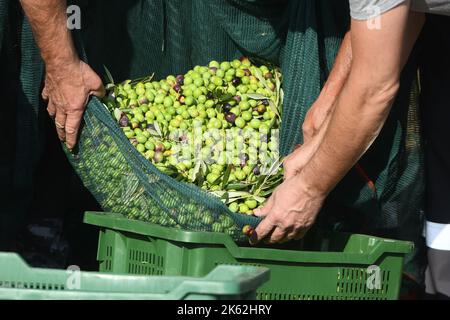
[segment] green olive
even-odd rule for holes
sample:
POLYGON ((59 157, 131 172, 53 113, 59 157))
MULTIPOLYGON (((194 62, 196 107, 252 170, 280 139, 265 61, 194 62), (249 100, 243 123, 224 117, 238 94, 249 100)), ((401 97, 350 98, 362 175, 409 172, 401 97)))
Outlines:
POLYGON ((188 97, 186 97, 185 104, 188 106, 190 106, 194 105, 195 101, 194 97, 190 96, 188 97))
POLYGON ((136 148, 140 153, 144 153, 145 151, 146 150, 144 145, 140 143, 136 146, 136 148))
POLYGON ((258 204, 256 200, 252 199, 245 201, 245 205, 250 209, 252 210, 256 208, 257 208, 258 204))
POLYGON ((247 111, 243 112, 241 116, 244 120, 248 122, 252 120, 253 118, 253 116, 251 112, 247 111))
POLYGON ((250 208, 245 204, 240 204, 239 207, 239 212, 245 214, 247 214, 250 210, 250 208))
POLYGON ((154 151, 155 149, 155 144, 150 141, 147 141, 145 144, 145 148, 150 151, 154 151))
POLYGON ((236 117, 235 124, 238 128, 244 128, 246 126, 246 122, 243 118, 239 117, 237 119, 236 117))
POLYGON ((258 119, 252 119, 250 123, 250 124, 252 128, 257 130, 259 129, 261 125, 261 121, 258 119))

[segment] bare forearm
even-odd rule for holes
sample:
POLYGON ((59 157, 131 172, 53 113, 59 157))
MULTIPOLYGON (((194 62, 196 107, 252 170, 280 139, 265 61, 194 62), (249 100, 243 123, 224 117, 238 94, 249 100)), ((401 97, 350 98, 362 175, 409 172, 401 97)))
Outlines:
POLYGON ((352 56, 351 35, 349 30, 343 40, 334 64, 329 76, 321 92, 320 96, 324 98, 332 99, 334 102, 339 95, 344 85, 347 80, 350 73, 352 60, 352 56))
POLYGON ((301 172, 299 179, 306 181, 312 190, 326 194, 330 192, 334 187, 368 149, 379 134, 388 115, 398 89, 400 73, 406 62, 423 24, 423 17, 413 15, 408 19, 408 7, 404 6, 386 14, 383 21, 385 24, 383 29, 375 31, 367 30, 363 23, 355 23, 358 27, 358 32, 352 36, 353 54, 352 70, 341 94, 338 99, 325 134, 319 147, 309 163, 301 172))
MULTIPOLYGON (((356 97, 350 93, 354 92, 351 85, 345 88, 337 104, 326 130, 323 134, 320 145, 311 160, 301 173, 301 178, 307 180, 320 192, 326 194, 331 191, 334 187, 367 150, 378 135, 384 123, 394 97, 375 103, 369 101, 365 101, 361 95, 356 97)), ((396 87, 392 87, 392 93, 396 87)))
POLYGON ((305 144, 314 139, 315 140, 322 139, 317 136, 323 136, 323 132, 326 128, 329 122, 329 118, 333 111, 337 99, 349 75, 351 69, 352 57, 351 35, 349 30, 344 38, 340 48, 331 72, 319 96, 308 112, 302 126, 304 141, 305 144))
POLYGON ((22 6, 30 22, 37 43, 40 49, 42 57, 48 69, 57 68, 70 62, 78 59, 73 43, 70 32, 67 27, 66 4, 66 0, 21 0, 22 6))

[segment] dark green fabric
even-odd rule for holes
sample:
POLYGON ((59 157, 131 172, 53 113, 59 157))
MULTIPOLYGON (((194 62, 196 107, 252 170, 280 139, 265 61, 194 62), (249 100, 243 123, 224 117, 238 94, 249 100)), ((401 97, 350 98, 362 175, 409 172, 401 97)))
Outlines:
POLYGON ((0 77, 2 102, 1 109, 2 130, 0 162, 0 182, 2 199, 0 209, 0 246, 5 249, 10 248, 32 199, 33 175, 39 157, 40 145, 39 131, 40 123, 37 116, 42 110, 40 106, 40 90, 43 68, 39 53, 34 41, 29 23, 23 16, 18 2, 2 0, 0 4, 0 36, 1 70, 0 77))
POLYGON ((0 137, 0 174, 0 203, 3 203, 0 207, 0 250, 8 247, 11 241, 7 226, 10 224, 11 211, 9 199, 13 196, 11 190, 12 184, 12 173, 13 157, 15 138, 15 123, 11 120, 15 119, 15 114, 13 106, 15 103, 15 99, 11 93, 14 70, 13 71, 11 66, 12 52, 12 48, 10 36, 9 19, 9 1, 0 1, 0 93, 3 98, 0 108, 0 119, 2 123, 2 129, 0 137))

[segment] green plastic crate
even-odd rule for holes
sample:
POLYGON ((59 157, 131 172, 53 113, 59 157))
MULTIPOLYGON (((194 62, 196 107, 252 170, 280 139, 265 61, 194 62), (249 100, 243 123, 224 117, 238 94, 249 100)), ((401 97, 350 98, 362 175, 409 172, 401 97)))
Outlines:
POLYGON ((8 253, 0 253, 0 299, 9 300, 76 300, 187 300, 191 299, 202 300, 238 300, 255 299, 255 290, 269 279, 269 272, 267 268, 229 266, 219 266, 202 278, 175 276, 166 276, 120 275, 90 272, 72 272, 64 270, 31 268, 16 254, 8 253))
POLYGON ((85 222, 100 227, 98 258, 101 272, 136 274, 199 276, 205 275, 219 265, 249 265, 265 267, 271 269, 271 280, 257 290, 257 300, 268 300, 375 299, 397 299, 399 295, 404 255, 412 250, 413 245, 409 242, 391 240, 362 235, 337 233, 310 239, 302 245, 305 251, 256 248, 248 246, 239 246, 226 234, 189 232, 126 219, 119 215, 108 213, 86 213, 85 222))

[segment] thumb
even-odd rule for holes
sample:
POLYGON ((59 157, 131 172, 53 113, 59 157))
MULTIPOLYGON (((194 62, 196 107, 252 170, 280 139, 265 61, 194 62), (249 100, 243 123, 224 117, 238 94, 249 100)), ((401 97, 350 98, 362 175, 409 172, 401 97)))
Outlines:
POLYGON ((86 86, 89 91, 89 95, 94 95, 100 98, 104 97, 106 93, 106 91, 100 78, 90 67, 90 66, 82 62, 82 66, 81 66, 85 83, 86 86))
POLYGON ((264 217, 268 215, 272 208, 273 204, 273 197, 274 196, 270 197, 266 204, 261 208, 259 208, 254 211, 254 215, 258 217, 264 217))

